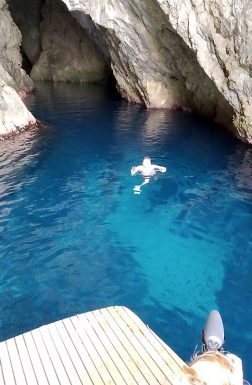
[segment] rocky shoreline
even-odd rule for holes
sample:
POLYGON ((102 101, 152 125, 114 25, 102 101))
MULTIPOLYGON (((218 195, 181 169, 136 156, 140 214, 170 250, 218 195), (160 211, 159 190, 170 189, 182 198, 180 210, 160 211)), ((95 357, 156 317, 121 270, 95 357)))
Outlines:
POLYGON ((33 80, 38 80, 103 83, 114 77, 118 91, 128 101, 141 104, 149 108, 181 109, 198 113, 212 119, 226 127, 244 142, 252 143, 252 6, 248 0, 236 4, 232 2, 203 0, 157 0, 145 0, 141 2, 137 0, 35 0, 31 3, 27 0, 0 0, 0 137, 5 137, 25 127, 36 124, 36 120, 26 108, 20 97, 31 91, 34 87, 33 80))

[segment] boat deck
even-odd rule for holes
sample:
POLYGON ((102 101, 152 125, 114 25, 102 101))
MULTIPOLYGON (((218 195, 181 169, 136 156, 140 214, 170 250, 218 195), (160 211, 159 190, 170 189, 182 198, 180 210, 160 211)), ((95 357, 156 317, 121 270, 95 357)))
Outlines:
POLYGON ((93 311, 68 318, 38 328, 0 343, 0 385, 135 385, 170 385, 178 384, 183 373, 183 367, 187 365, 147 326, 131 311, 125 307, 116 306, 93 311))

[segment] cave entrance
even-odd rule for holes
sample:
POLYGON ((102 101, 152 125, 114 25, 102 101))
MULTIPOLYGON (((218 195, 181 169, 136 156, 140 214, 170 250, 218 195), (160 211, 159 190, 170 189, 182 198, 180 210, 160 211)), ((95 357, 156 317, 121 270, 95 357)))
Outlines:
POLYGON ((35 81, 43 81, 103 84, 112 95, 119 98, 119 94, 116 88, 116 81, 112 71, 108 55, 103 51, 104 43, 101 35, 98 39, 94 39, 94 34, 92 34, 96 27, 90 17, 84 14, 81 15, 82 19, 89 23, 87 28, 84 27, 79 19, 67 9, 65 3, 60 0, 22 0, 8 0, 9 9, 13 19, 21 32, 22 36, 22 45, 20 49, 22 57, 22 67, 31 78, 35 81))

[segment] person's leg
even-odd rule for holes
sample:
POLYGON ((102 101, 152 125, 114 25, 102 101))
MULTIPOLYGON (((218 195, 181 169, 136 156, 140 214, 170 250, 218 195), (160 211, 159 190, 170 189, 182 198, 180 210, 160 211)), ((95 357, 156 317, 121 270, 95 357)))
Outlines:
POLYGON ((150 179, 151 178, 144 178, 144 180, 140 185, 136 185, 134 188, 134 193, 136 194, 140 194, 141 190, 141 187, 144 186, 144 185, 149 183, 150 179))

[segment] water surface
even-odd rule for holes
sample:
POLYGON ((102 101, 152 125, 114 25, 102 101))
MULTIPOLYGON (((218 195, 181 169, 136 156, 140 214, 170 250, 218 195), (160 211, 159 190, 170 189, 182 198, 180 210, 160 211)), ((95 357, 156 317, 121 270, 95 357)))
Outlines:
POLYGON ((0 337, 5 339, 43 324, 75 314, 110 305, 125 305, 132 309, 162 337, 180 355, 187 361, 198 342, 205 318, 211 309, 219 309, 224 321, 226 336, 226 347, 244 360, 246 376, 252 378, 250 363, 252 347, 252 238, 251 234, 252 212, 252 148, 240 142, 214 124, 186 113, 157 110, 148 111, 138 106, 130 105, 114 96, 109 96, 105 89, 99 86, 51 85, 40 85, 27 102, 33 113, 46 125, 39 129, 24 133, 12 140, 0 143, 0 304, 1 308, 0 337), (141 182, 141 176, 131 177, 129 168, 140 163, 145 155, 151 156, 156 163, 168 167, 168 173, 159 176, 143 188, 141 195, 133 195, 133 187, 141 182))

